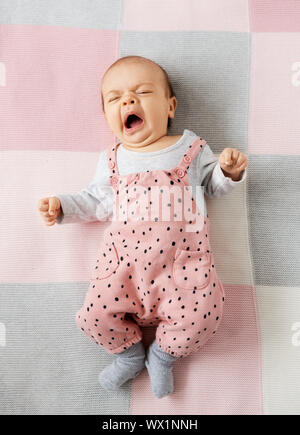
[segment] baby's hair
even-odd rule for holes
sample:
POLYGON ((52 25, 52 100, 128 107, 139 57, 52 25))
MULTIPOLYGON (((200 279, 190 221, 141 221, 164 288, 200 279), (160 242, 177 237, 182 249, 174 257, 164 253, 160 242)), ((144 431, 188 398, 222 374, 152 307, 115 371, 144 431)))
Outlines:
MULTIPOLYGON (((118 59, 111 65, 109 67, 105 72, 105 73, 102 78, 102 82, 109 70, 110 70, 115 66, 122 62, 138 61, 145 62, 150 62, 154 64, 160 68, 163 73, 166 85, 166 96, 170 95, 169 96, 169 98, 176 96, 171 83, 168 75, 164 68, 152 60, 141 56, 136 56, 132 55, 130 56, 126 56, 118 59)), ((103 98, 102 91, 101 92, 102 109, 104 113, 104 102, 103 98)), ((172 119, 168 117, 168 123, 167 127, 169 128, 171 125, 172 119)))

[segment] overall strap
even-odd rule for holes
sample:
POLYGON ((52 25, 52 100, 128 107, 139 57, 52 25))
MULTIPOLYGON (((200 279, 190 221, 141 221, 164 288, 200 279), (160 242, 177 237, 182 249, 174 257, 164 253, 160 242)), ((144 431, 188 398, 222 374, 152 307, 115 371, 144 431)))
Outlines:
POLYGON ((205 140, 197 136, 195 140, 193 142, 187 149, 176 168, 177 169, 186 173, 195 157, 202 151, 206 144, 205 140))
POLYGON ((117 166, 116 156, 116 152, 118 145, 119 147, 120 142, 110 146, 107 150, 108 166, 110 173, 110 183, 115 187, 118 182, 119 174, 117 166))

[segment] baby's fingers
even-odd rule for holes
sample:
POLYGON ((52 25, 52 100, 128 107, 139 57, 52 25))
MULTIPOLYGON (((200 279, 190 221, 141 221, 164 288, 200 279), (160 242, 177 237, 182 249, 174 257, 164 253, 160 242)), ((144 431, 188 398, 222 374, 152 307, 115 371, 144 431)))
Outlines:
POLYGON ((247 166, 248 165, 248 161, 246 159, 236 170, 240 172, 244 170, 247 166))
POLYGON ((58 214, 58 212, 56 209, 52 215, 51 216, 50 211, 42 212, 39 213, 43 216, 43 217, 47 219, 51 219, 51 220, 56 218, 58 214))
POLYGON ((55 215, 58 211, 60 207, 60 203, 59 199, 53 196, 49 198, 49 214, 51 215, 55 215))
POLYGON ((222 163, 223 161, 225 165, 230 166, 232 165, 232 149, 230 148, 225 148, 222 153, 222 163))
POLYGON ((49 200, 48 198, 44 198, 40 200, 39 199, 38 206, 39 211, 43 212, 47 212, 49 208, 49 200))
POLYGON ((238 160, 241 153, 238 150, 234 149, 233 148, 232 155, 232 164, 233 166, 237 166, 238 164, 238 160))
POLYGON ((242 154, 240 151, 239 156, 237 160, 236 165, 238 168, 239 169, 242 165, 246 164, 247 167, 248 161, 248 160, 246 156, 246 155, 242 154))
POLYGON ((45 225, 49 226, 53 226, 56 222, 56 219, 52 220, 45 221, 45 225))

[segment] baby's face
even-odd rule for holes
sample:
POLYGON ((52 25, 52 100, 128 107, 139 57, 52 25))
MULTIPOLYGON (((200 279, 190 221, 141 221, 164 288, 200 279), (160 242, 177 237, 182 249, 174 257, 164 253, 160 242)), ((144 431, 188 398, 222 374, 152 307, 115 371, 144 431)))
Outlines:
POLYGON ((162 71, 154 65, 148 64, 141 62, 119 63, 109 71, 104 78, 102 84, 102 92, 104 103, 104 115, 112 132, 121 142, 131 148, 136 148, 143 147, 152 143, 166 135, 167 131, 168 117, 174 118, 176 106, 176 97, 169 98, 167 94, 167 88, 162 71), (130 116, 126 122, 127 114, 133 112, 139 117, 130 116))

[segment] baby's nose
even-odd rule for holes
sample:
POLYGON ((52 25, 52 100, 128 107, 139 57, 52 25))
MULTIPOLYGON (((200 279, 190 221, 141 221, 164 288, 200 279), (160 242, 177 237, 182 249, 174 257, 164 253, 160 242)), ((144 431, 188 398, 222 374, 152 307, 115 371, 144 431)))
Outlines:
POLYGON ((129 97, 125 97, 122 103, 122 105, 133 104, 137 103, 136 102, 136 99, 132 96, 127 96, 129 97))

